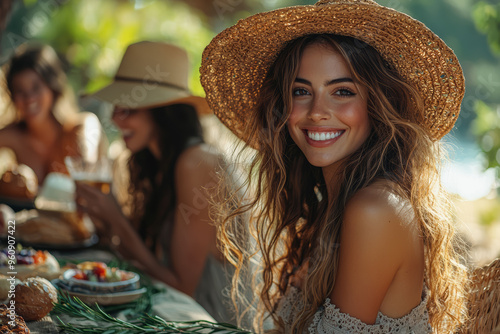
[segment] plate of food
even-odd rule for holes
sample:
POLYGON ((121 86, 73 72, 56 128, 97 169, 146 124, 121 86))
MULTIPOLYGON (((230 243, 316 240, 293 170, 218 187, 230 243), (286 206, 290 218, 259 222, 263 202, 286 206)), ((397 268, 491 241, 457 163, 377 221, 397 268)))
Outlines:
POLYGON ((88 304, 94 304, 96 303, 103 306, 110 305, 117 305, 124 304, 135 301, 143 295, 147 290, 146 288, 141 288, 136 290, 130 291, 121 292, 104 294, 95 294, 81 293, 67 290, 63 289, 64 292, 73 297, 77 297, 85 303, 88 304))
POLYGON ((97 303, 103 305, 113 305, 127 303, 139 298, 147 289, 140 287, 140 278, 138 274, 133 272, 119 269, 115 267, 108 267, 104 262, 97 262, 87 261, 79 264, 73 269, 69 269, 65 270, 60 279, 52 281, 54 284, 71 296, 76 296, 86 303, 97 303))
POLYGON ((0 204, 0 237, 6 237, 11 228, 15 233, 17 242, 36 248, 64 250, 86 248, 96 244, 98 240, 94 223, 88 215, 77 211, 74 201, 74 182, 69 176, 58 173, 49 173, 34 200, 35 208, 17 211, 5 204, 0 204), (14 226, 8 226, 7 222, 14 222, 14 226))
POLYGON ((59 277, 60 273, 60 267, 58 262, 52 254, 45 250, 36 250, 30 247, 24 248, 18 244, 17 247, 9 246, 0 250, 0 275, 13 276, 21 280, 31 277, 39 276, 50 280, 59 277))

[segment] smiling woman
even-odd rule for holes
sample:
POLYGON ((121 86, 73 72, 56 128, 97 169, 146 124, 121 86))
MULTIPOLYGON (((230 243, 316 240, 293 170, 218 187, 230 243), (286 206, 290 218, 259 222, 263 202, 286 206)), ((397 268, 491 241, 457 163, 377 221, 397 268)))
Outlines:
POLYGON ((95 161, 107 152, 107 141, 101 129, 100 122, 94 114, 88 113, 78 113, 58 57, 55 52, 50 46, 36 45, 21 45, 5 68, 5 85, 8 91, 16 117, 14 121, 0 130, 0 147, 7 147, 15 153, 16 163, 26 165, 33 170, 40 184, 44 181, 47 175, 52 172, 56 172, 68 174, 64 161, 64 156, 81 156, 91 161, 95 161))
POLYGON ((225 173, 225 163, 222 155, 209 145, 205 144, 199 117, 210 112, 204 98, 192 95, 188 87, 188 57, 185 50, 177 46, 161 42, 143 41, 128 46, 112 83, 96 93, 97 97, 114 105, 112 119, 121 131, 127 150, 126 182, 128 186, 126 206, 131 214, 124 214, 113 194, 104 194, 96 188, 77 182, 77 202, 80 208, 102 222, 109 237, 120 254, 153 277, 193 297, 218 321, 237 323, 236 312, 225 291, 234 270, 227 262, 217 246, 216 229, 211 215, 212 201, 217 200, 219 194, 214 192, 220 173, 225 173), (133 92, 144 91, 142 96, 133 92))
MULTIPOLYGON (((236 216, 249 211, 254 219, 252 223, 262 260, 261 312, 274 318, 276 333, 453 333, 466 318, 464 288, 466 269, 461 263, 448 197, 440 185, 438 167, 441 160, 440 138, 450 131, 457 118, 464 91, 464 82, 460 66, 452 50, 430 30, 413 18, 370 0, 320 0, 315 5, 288 7, 252 16, 219 33, 204 51, 201 70, 201 80, 214 113, 240 138, 257 151, 248 171, 247 181, 255 192, 251 202, 228 212, 220 231, 222 241, 232 232, 225 227, 236 216)), ((223 248, 236 265, 245 252, 244 248, 225 242, 223 248)))

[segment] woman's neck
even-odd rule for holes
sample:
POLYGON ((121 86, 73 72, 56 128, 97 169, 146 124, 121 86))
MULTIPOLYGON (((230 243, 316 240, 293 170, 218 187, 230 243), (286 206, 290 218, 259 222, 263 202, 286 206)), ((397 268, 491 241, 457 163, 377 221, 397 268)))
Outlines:
POLYGON ((34 138, 44 143, 52 144, 59 136, 62 131, 63 127, 61 123, 56 119, 54 115, 51 114, 47 119, 36 124, 27 123, 27 127, 30 135, 34 138))
POLYGON ((340 182, 341 172, 341 165, 340 163, 336 163, 336 164, 325 167, 322 168, 322 171, 326 186, 327 190, 328 198, 332 199, 333 198, 337 195, 338 191, 337 186, 340 182))

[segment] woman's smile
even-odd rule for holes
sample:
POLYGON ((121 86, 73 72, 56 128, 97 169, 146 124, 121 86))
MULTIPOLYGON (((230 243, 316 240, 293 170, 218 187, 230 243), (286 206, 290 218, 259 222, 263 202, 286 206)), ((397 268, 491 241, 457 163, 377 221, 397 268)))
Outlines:
POLYGON ((331 129, 302 129, 306 137, 306 141, 312 146, 317 147, 326 147, 334 143, 341 137, 345 130, 331 129))

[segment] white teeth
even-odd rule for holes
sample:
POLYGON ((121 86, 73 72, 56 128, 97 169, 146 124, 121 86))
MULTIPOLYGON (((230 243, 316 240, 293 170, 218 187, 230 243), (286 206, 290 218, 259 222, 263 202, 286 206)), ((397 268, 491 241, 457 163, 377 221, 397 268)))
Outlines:
POLYGON ((128 136, 132 134, 132 130, 122 130, 122 135, 124 136, 128 136))
POLYGON ((307 134, 309 138, 314 140, 317 141, 323 141, 335 138, 341 135, 342 132, 341 131, 335 132, 315 132, 307 131, 307 134))

